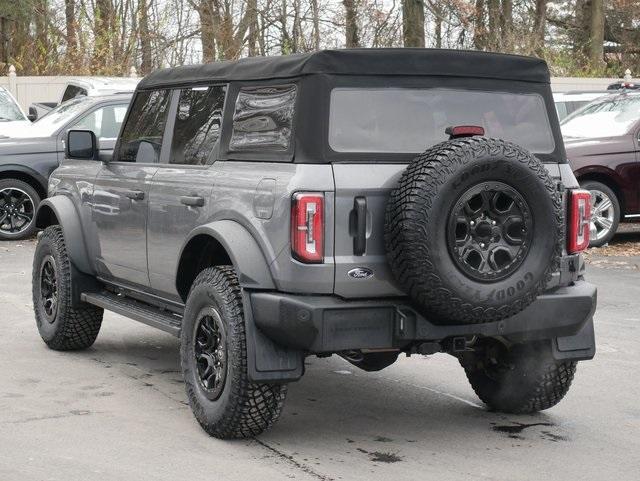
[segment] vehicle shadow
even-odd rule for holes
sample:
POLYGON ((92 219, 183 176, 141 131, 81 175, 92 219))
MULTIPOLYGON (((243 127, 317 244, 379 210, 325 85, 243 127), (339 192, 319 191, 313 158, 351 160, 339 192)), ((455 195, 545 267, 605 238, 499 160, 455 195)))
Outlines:
MULTIPOLYGON (((300 381, 289 385, 289 393, 281 419, 270 431, 258 437, 257 441, 290 454, 308 449, 320 452, 329 457, 353 453, 372 456, 376 453, 399 453, 416 449, 435 448, 438 443, 455 443, 459 446, 485 444, 492 446, 497 442, 526 443, 534 439, 555 442, 566 440, 566 436, 555 415, 544 413, 527 416, 518 416, 489 412, 474 395, 455 359, 440 361, 432 366, 421 355, 408 359, 401 358, 394 366, 377 373, 364 373, 334 355, 330 359, 307 358, 306 373, 300 381)), ((99 339, 91 350, 79 354, 88 360, 113 369, 111 375, 122 375, 150 385, 175 401, 186 405, 179 360, 179 341, 173 337, 145 329, 143 336, 136 333, 105 336, 99 339)), ((194 422, 194 435, 200 435, 199 428, 194 422)))

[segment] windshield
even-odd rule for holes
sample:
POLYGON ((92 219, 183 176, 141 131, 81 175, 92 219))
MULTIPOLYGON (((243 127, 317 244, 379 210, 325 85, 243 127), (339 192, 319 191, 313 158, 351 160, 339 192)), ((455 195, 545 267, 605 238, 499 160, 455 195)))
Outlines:
POLYGON ((635 95, 620 96, 610 99, 596 101, 591 103, 569 116, 560 123, 563 136, 567 138, 593 138, 622 136, 628 133, 633 126, 640 118, 640 96, 635 95))
POLYGON ((24 115, 18 106, 8 92, 0 88, 0 122, 23 120, 26 120, 24 115))
POLYGON ((86 97, 80 97, 63 103, 36 121, 30 126, 28 134, 33 137, 44 137, 53 135, 56 131, 74 117, 86 110, 88 104, 86 97))
POLYGON ((554 152, 555 144, 543 98, 536 94, 522 94, 491 91, 443 89, 380 88, 340 88, 332 90, 329 132, 329 144, 335 152, 419 153, 448 138, 444 131, 448 126, 471 125, 483 127, 486 135, 512 141, 533 152, 540 154, 554 152))

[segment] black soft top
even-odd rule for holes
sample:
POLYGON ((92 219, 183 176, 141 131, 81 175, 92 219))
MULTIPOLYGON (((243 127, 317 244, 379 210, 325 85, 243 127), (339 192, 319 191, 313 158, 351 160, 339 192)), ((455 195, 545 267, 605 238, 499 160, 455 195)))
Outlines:
POLYGON ((145 77, 139 84, 138 89, 216 81, 224 82, 231 81, 281 79, 319 74, 337 75, 406 76, 427 76, 462 77, 545 83, 549 83, 549 72, 545 61, 530 57, 482 52, 458 50, 407 48, 390 48, 386 49, 356 49, 326 50, 310 53, 281 56, 244 58, 236 61, 225 61, 158 70, 145 77))

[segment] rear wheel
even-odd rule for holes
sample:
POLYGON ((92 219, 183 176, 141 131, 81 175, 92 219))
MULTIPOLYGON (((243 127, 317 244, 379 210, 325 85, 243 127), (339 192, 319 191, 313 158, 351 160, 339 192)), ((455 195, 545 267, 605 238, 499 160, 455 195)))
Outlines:
POLYGON ((36 229, 35 222, 35 214, 39 205, 41 200, 39 195, 32 186, 20 180, 14 179, 4 179, 0 181, 0 240, 18 240, 30 237, 34 234, 36 229))
POLYGON ((490 340, 473 352, 464 354, 460 361, 465 370, 468 380, 478 396, 490 409, 506 413, 527 414, 547 409, 557 404, 567 393, 574 376, 577 363, 573 361, 557 361, 553 358, 549 341, 520 344, 508 347, 495 340, 490 340))
POLYGON ((581 187, 591 192, 591 210, 590 233, 590 247, 600 247, 608 243, 614 236, 617 230, 620 219, 620 204, 616 194, 611 188, 601 182, 593 181, 586 181, 580 185, 581 187))
POLYGON ((181 335, 181 362, 189 403, 198 422, 208 434, 222 439, 251 437, 259 434, 270 427, 278 418, 282 410, 287 390, 287 384, 251 382, 247 372, 247 348, 241 290, 233 267, 221 266, 203 270, 194 281, 186 303, 181 335))

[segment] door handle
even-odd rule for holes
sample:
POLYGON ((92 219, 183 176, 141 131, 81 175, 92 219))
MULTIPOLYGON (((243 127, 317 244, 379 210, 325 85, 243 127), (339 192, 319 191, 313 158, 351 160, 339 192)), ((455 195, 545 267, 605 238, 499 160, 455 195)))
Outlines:
POLYGON ((187 206, 194 207, 200 207, 204 206, 204 198, 199 196, 181 196, 180 198, 180 202, 185 205, 187 206))
POLYGON ((124 195, 130 199, 140 201, 140 200, 144 200, 146 194, 142 191, 126 191, 124 195))
POLYGON ((356 197, 354 200, 354 211, 355 215, 354 224, 354 230, 353 251, 355 256, 361 256, 365 254, 366 248, 366 223, 367 205, 365 197, 356 197))

